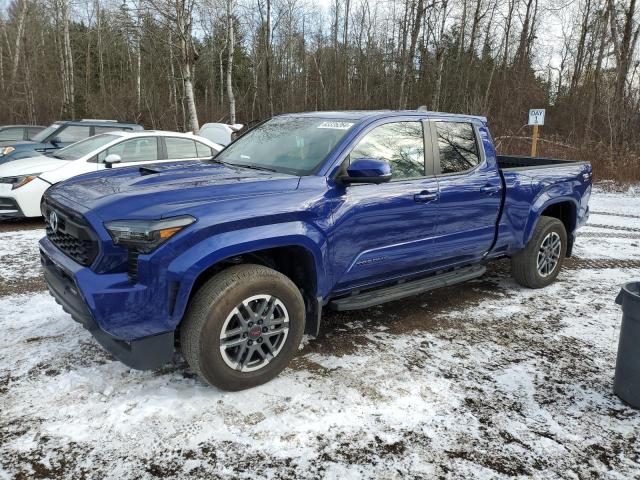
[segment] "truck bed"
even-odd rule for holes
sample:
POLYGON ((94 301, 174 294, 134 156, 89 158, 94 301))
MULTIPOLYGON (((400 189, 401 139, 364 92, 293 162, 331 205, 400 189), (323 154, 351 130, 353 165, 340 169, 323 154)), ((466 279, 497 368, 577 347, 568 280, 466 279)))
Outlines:
POLYGON ((588 162, 581 161, 556 159, 550 158, 508 155, 497 155, 498 167, 502 170, 512 171, 523 170, 527 170, 535 168, 541 168, 564 167, 572 165, 584 164, 588 162))

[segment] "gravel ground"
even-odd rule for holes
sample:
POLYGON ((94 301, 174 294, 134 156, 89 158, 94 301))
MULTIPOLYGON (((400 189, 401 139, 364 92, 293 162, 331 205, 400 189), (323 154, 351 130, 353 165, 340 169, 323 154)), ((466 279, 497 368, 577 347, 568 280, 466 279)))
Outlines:
POLYGON ((271 383, 245 392, 226 393, 200 383, 177 355, 173 363, 153 372, 132 371, 115 361, 43 291, 36 242, 43 233, 41 223, 0 225, 0 478, 405 478, 640 478, 640 414, 619 401, 611 392, 621 312, 613 301, 622 283, 640 278, 640 203, 634 191, 623 193, 595 193, 590 224, 580 232, 575 254, 554 285, 542 290, 525 290, 510 280, 507 261, 492 265, 485 277, 472 282, 353 313, 326 313, 320 338, 306 341, 289 369, 271 383))

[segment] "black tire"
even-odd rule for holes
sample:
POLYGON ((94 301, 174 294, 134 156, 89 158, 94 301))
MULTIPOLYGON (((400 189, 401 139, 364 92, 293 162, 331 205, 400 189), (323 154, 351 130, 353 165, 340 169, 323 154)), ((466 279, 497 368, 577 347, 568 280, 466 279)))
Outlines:
MULTIPOLYGON (((190 302, 180 330, 181 352, 191 368, 205 381, 224 390, 236 391, 258 386, 277 376, 287 365, 299 347, 304 330, 305 316, 304 300, 298 288, 288 277, 272 269, 260 265, 244 264, 231 267, 219 273, 206 282, 196 293, 190 302), (253 347, 248 347, 246 343, 222 352, 221 337, 223 326, 227 332, 238 329, 229 327, 229 317, 240 327, 239 317, 233 315, 239 306, 245 320, 252 318, 242 303, 255 296, 266 296, 279 300, 277 310, 288 315, 288 333, 273 340, 281 342, 279 350, 265 365, 254 371, 238 371, 240 362, 233 368, 226 362, 231 360, 227 352, 239 352, 243 346, 247 351, 258 348, 258 340, 251 340, 256 333, 257 321, 250 331, 239 335, 236 341, 241 343, 240 336, 252 342, 253 347)), ((269 345, 269 350, 273 351, 266 333, 260 333, 260 352, 250 353, 258 361, 269 345)), ((260 304, 248 302, 259 311, 262 304, 268 309, 266 298, 253 301, 266 303, 260 304)), ((268 318, 277 318, 275 313, 268 318)), ((245 358, 247 354, 237 353, 245 358)))
POLYGON ((531 288, 542 288, 552 283, 558 275, 561 269, 566 254, 567 244, 567 233, 562 222, 555 218, 543 216, 539 219, 531 238, 524 249, 516 254, 511 259, 511 268, 512 274, 515 279, 520 285, 531 288), (543 248, 543 243, 547 239, 555 239, 554 234, 558 237, 560 241, 559 258, 553 267, 548 273, 544 274, 539 271, 538 255, 543 248))

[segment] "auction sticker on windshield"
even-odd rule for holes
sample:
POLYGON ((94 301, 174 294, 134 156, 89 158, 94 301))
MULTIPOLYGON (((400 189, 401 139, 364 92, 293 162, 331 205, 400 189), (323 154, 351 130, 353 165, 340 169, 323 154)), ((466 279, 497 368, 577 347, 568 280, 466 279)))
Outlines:
POLYGON ((316 128, 326 129, 330 129, 347 130, 353 126, 353 123, 348 122, 326 121, 327 122, 323 122, 316 128))

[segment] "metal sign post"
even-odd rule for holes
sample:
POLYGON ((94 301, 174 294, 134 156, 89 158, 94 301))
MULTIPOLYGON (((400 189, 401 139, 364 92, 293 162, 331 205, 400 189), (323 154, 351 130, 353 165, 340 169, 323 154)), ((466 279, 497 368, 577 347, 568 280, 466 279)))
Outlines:
POLYGON ((537 145, 539 130, 539 126, 544 124, 545 113, 545 109, 529 109, 529 120, 528 125, 533 125, 533 130, 531 152, 531 157, 536 157, 537 153, 537 145))

